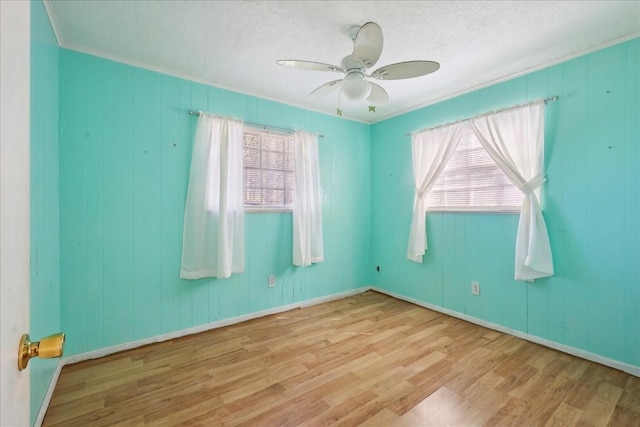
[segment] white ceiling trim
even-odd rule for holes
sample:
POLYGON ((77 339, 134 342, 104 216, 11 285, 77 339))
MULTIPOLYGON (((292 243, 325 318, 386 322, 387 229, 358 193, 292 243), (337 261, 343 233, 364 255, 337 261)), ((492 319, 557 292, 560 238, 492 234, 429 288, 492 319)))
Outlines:
MULTIPOLYGON (((640 37, 640 31, 631 35, 618 38, 559 58, 533 67, 528 68, 482 84, 473 86, 456 92, 446 96, 440 97, 429 102, 417 105, 414 107, 400 111, 396 114, 391 115, 387 117, 382 121, 396 117, 436 104, 473 92, 507 81, 547 68, 549 68, 562 63, 588 54, 640 37)), ((375 124, 375 121, 370 124, 375 124)))
POLYGON ((46 12, 48 16, 52 29, 57 41, 58 46, 62 46, 61 36, 58 23, 51 9, 49 0, 43 0, 43 4, 46 12))
MULTIPOLYGON (((227 87, 215 81, 210 81, 185 74, 178 73, 174 71, 160 67, 156 67, 141 63, 94 51, 69 44, 70 45, 60 45, 61 48, 89 55, 127 65, 138 68, 163 74, 185 80, 191 82, 201 84, 228 91, 290 106, 334 117, 335 115, 328 112, 312 108, 306 105, 285 102, 279 99, 244 91, 234 88, 227 87)), ((371 124, 373 123, 350 117, 338 117, 340 118, 364 124, 371 124)), ((201 108, 193 106, 184 112, 191 110, 201 110, 201 108)), ((248 120, 246 117, 242 120, 248 120)))
POLYGON ((376 123, 524 75, 640 36, 640 2, 612 1, 463 1, 332 1, 314 2, 292 1, 114 1, 44 0, 44 5, 60 47, 198 83, 335 117, 338 104, 338 92, 310 102, 306 96, 319 85, 338 78, 338 74, 288 69, 276 65, 276 59, 298 59, 337 63, 352 45, 344 33, 349 27, 372 20, 380 23, 385 35, 385 45, 378 66, 406 60, 426 59, 441 62, 441 69, 433 75, 409 80, 388 80, 380 83, 390 93, 390 101, 379 105, 375 114, 367 113, 367 103, 342 102, 343 119, 369 124, 376 123))
MULTIPOLYGON (((281 99, 267 97, 254 93, 244 91, 222 85, 218 82, 199 78, 195 76, 179 73, 172 70, 160 67, 156 67, 146 64, 107 54, 75 45, 71 43, 67 43, 62 40, 56 19, 50 11, 49 0, 43 0, 51 25, 59 47, 70 50, 128 65, 150 71, 156 72, 189 81, 233 92, 258 98, 315 112, 333 117, 335 115, 328 112, 317 109, 311 108, 307 105, 283 102, 281 99)), ((372 124, 363 120, 359 120, 355 118, 345 117, 344 119, 364 124, 372 124)), ((195 106, 190 106, 190 110, 200 110, 195 106)), ((189 109, 184 112, 188 113, 189 109)))

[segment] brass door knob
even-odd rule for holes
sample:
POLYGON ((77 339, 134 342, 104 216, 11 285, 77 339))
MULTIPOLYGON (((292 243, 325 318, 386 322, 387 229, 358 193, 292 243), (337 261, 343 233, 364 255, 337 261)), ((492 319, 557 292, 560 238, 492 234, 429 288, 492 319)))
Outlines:
POLYGON ((21 337, 19 345, 18 364, 19 371, 27 367, 29 361, 32 357, 51 358, 61 357, 63 353, 63 347, 65 339, 65 333, 58 333, 41 339, 39 342, 31 342, 28 334, 25 334, 21 337))

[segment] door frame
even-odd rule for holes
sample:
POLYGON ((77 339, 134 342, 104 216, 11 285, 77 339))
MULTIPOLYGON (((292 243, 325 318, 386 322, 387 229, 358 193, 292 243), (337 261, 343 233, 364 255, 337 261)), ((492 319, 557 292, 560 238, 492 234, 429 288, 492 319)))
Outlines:
POLYGON ((30 377, 28 369, 19 372, 17 364, 18 345, 21 335, 28 332, 29 322, 30 250, 30 55, 30 14, 31 2, 1 0, 0 5, 0 373, 0 425, 30 426, 30 377))

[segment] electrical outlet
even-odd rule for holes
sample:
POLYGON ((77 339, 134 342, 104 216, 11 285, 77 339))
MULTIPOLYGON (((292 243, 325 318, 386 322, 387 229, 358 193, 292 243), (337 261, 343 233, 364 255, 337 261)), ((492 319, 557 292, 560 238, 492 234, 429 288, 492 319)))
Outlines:
POLYGON ((276 277, 275 275, 272 275, 268 276, 268 287, 272 288, 275 287, 276 283, 276 277))
POLYGON ((472 281, 471 284, 471 293, 474 295, 480 295, 480 286, 479 282, 475 281, 472 281))

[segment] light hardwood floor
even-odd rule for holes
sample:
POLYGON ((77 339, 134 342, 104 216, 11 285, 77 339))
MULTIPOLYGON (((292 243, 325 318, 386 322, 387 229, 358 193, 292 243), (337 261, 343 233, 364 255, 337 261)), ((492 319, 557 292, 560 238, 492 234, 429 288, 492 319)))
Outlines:
POLYGON ((374 292, 368 293, 152 345, 64 367, 44 421, 44 426, 165 425, 319 426, 324 425, 415 426, 640 426, 640 378, 374 292))

